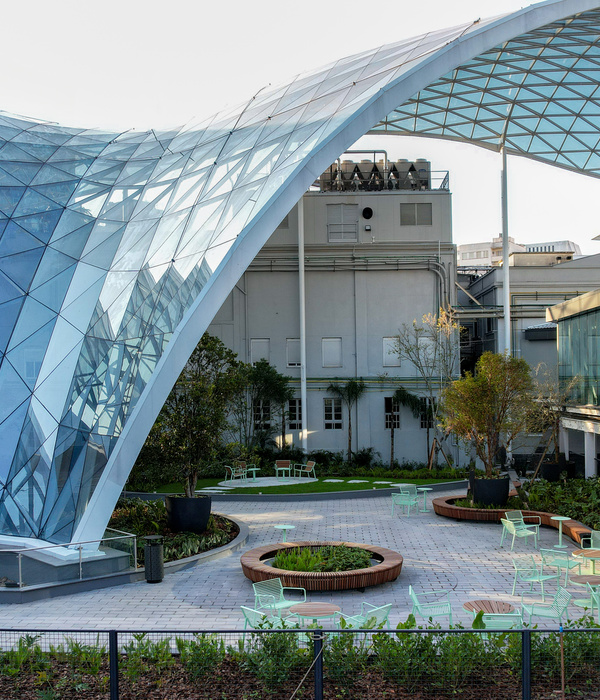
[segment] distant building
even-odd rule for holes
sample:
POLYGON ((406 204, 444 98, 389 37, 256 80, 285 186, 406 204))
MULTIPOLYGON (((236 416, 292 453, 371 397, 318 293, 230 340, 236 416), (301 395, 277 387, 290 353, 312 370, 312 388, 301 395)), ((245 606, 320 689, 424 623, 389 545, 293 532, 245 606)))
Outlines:
POLYGON ((288 407, 287 441, 300 445, 301 414, 306 413, 309 449, 345 450, 347 443, 347 411, 327 390, 328 384, 362 376, 368 391, 359 401, 352 419, 353 448, 373 447, 386 462, 390 457, 390 427, 395 429, 395 457, 400 460, 426 460, 427 413, 415 418, 409 410, 392 405, 392 394, 400 384, 419 396, 423 389, 412 365, 401 362, 394 352, 394 338, 403 324, 421 320, 423 314, 437 312, 441 304, 456 303, 456 250, 452 242, 451 199, 446 172, 438 178, 427 161, 340 161, 320 177, 317 188, 303 196, 305 256, 307 406, 301 406, 298 228, 298 207, 294 207, 250 265, 210 325, 209 332, 219 337, 247 363, 264 358, 281 372, 292 377, 296 395, 288 407))
MULTIPOLYGON (((457 262, 459 267, 465 267, 469 268, 502 265, 503 255, 502 236, 494 237, 491 241, 476 243, 462 244, 457 246, 457 262)), ((509 236, 509 251, 511 255, 515 253, 554 253, 563 260, 568 259, 581 255, 581 250, 578 244, 568 240, 521 244, 516 242, 513 238, 509 236)))
POLYGON ((571 398, 575 405, 570 405, 565 408, 565 414, 561 421, 562 431, 561 435, 562 449, 567 457, 578 457, 584 461, 585 477, 598 475, 599 462, 600 430, 600 288, 547 309, 547 320, 558 324, 558 369, 559 381, 564 385, 574 381, 571 392, 571 398))

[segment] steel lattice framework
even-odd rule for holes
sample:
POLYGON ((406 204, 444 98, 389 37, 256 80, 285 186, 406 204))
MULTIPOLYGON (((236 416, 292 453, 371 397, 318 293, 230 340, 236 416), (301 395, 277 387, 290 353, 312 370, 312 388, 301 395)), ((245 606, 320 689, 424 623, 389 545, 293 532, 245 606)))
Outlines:
POLYGON ((598 176, 600 13, 591 0, 552 0, 510 15, 429 34, 347 58, 258 96, 232 111, 175 131, 110 133, 77 129, 0 114, 0 477, 0 529, 4 534, 63 542, 101 537, 113 507, 157 413, 195 345, 246 267, 307 188, 337 157, 368 131, 417 134, 470 141, 489 148, 501 148, 591 175, 598 176))

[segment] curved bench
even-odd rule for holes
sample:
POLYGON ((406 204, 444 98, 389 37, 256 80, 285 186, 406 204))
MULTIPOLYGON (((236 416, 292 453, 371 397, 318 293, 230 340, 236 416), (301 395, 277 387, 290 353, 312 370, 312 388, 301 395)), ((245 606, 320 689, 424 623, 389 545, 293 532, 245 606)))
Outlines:
POLYGON ((403 556, 392 550, 376 546, 349 542, 325 541, 299 541, 266 545, 247 551, 240 559, 244 575, 255 583, 273 578, 280 578, 284 586, 300 587, 312 591, 331 591, 364 588, 395 580, 401 572, 403 556), (339 572, 307 572, 283 570, 268 565, 264 561, 274 557, 280 550, 298 547, 318 547, 330 545, 345 545, 368 551, 379 563, 369 568, 339 572))
MULTIPOLYGON (((440 497, 432 500, 434 512, 438 515, 459 520, 486 522, 499 522, 508 508, 498 509, 479 509, 456 506, 453 502, 460 499, 467 498, 467 494, 463 496, 440 497)), ((590 528, 574 519, 563 521, 563 534, 579 545, 581 537, 590 534, 590 528)), ((558 522, 550 519, 555 514, 532 510, 522 510, 524 516, 531 515, 540 517, 542 525, 558 529, 558 522)))

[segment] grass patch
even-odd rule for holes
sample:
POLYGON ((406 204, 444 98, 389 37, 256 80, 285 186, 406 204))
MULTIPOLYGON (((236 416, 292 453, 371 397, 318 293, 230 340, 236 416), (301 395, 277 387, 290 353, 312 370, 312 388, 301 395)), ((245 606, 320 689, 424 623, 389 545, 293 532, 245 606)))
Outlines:
MULTIPOLYGON (((380 478, 360 478, 362 483, 348 483, 347 479, 339 483, 324 482, 323 480, 298 484, 282 484, 274 486, 266 486, 260 485, 234 488, 226 491, 230 494, 304 494, 338 492, 395 488, 389 484, 378 484, 374 482, 383 480, 380 478)), ((456 480, 448 479, 401 479, 392 483, 412 483, 418 486, 426 486, 438 483, 448 483, 456 480)), ((183 493, 182 484, 170 483, 157 488, 156 493, 183 493)), ((198 482, 197 489, 217 486, 223 479, 203 479, 198 482)))

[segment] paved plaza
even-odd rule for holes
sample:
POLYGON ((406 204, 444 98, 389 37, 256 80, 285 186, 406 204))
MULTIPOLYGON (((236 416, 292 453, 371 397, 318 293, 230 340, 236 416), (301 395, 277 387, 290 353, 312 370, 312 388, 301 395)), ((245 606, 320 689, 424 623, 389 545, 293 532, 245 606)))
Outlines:
MULTIPOLYGON (((297 501, 255 501, 227 500, 213 503, 213 510, 233 516, 249 525, 250 535, 244 548, 226 556, 168 576, 159 585, 142 582, 29 603, 0 605, 1 627, 15 629, 62 629, 179 630, 241 629, 243 622, 240 605, 253 607, 254 599, 251 582, 243 576, 239 561, 241 554, 249 549, 279 540, 275 524, 291 523, 297 526, 287 540, 341 540, 375 544, 398 551, 405 557, 402 572, 397 581, 361 591, 347 591, 327 593, 309 592, 307 599, 312 601, 335 602, 347 614, 357 614, 363 599, 375 605, 393 603, 390 619, 393 626, 406 619, 411 609, 408 593, 409 584, 417 591, 449 590, 455 621, 470 627, 471 616, 462 609, 463 602, 474 599, 492 598, 520 604, 520 591, 528 592, 528 587, 518 584, 515 598, 510 596, 514 574, 511 559, 515 557, 525 562, 534 551, 531 543, 519 539, 512 554, 509 543, 500 549, 501 527, 497 524, 458 522, 436 516, 433 512, 391 516, 390 495, 372 497, 315 500, 299 497, 297 501)), ((558 541, 557 530, 542 528, 540 534, 541 547, 553 547, 558 541)), ((582 609, 572 605, 569 617, 581 617, 582 609)), ((540 600, 539 585, 527 599, 540 600)), ((552 596, 557 587, 551 581, 546 588, 552 596)), ((576 546, 566 539, 570 551, 576 546)), ((572 589, 577 598, 577 586, 572 589)))

